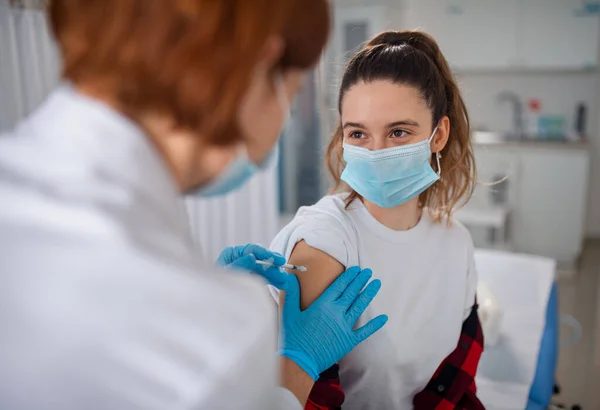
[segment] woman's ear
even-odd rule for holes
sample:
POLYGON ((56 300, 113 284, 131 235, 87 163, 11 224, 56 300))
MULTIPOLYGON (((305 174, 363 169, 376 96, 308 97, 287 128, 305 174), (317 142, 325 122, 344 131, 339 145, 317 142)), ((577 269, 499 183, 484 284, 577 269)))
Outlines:
POLYGON ((446 145, 448 141, 450 130, 450 120, 446 115, 438 122, 438 127, 436 133, 433 137, 432 143, 431 148, 432 146, 432 152, 435 153, 442 151, 446 145))

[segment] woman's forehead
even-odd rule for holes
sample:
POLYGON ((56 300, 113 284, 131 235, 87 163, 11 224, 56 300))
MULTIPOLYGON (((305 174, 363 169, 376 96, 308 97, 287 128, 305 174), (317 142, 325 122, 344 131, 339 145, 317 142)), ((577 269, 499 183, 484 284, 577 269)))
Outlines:
POLYGON ((421 124, 431 117, 431 113, 425 102, 421 96, 419 90, 412 86, 402 84, 398 84, 383 80, 369 82, 359 82, 349 89, 344 96, 341 108, 342 121, 346 121, 369 124, 391 123, 400 121, 411 120, 421 124))

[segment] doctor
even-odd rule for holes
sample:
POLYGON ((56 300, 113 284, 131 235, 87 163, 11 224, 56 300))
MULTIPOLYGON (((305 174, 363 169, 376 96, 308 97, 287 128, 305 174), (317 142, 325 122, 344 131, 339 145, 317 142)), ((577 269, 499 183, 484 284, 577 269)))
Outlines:
MULTIPOLYGON (((8 410, 183 409, 301 409, 317 376, 386 323, 383 316, 354 331, 354 323, 379 290, 379 281, 369 282, 370 270, 349 269, 309 308, 300 312, 297 279, 272 269, 264 276, 287 291, 286 309, 282 315, 277 359, 277 317, 263 281, 247 273, 215 271, 197 259, 179 194, 220 195, 236 188, 269 158, 293 96, 298 92, 305 71, 317 62, 328 36, 329 14, 326 0, 51 0, 49 17, 62 54, 64 83, 11 134, 0 137, 0 408, 8 410)), ((251 246, 225 252, 220 263, 234 267, 271 255, 265 250, 251 246)))

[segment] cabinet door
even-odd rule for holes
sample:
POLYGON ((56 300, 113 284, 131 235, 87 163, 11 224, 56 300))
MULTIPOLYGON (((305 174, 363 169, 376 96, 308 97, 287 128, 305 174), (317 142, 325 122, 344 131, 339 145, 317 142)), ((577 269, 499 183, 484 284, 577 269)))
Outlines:
POLYGON ((528 68, 573 69, 595 68, 598 63, 598 37, 599 19, 597 11, 587 2, 579 0, 522 0, 522 37, 520 56, 523 65, 528 68))
POLYGON ((517 57, 518 29, 518 10, 519 0, 409 0, 407 11, 407 22, 414 28, 420 28, 434 36, 439 43, 442 50, 452 66, 458 70, 501 69, 510 67, 515 65, 517 57))
POLYGON ((514 232, 515 245, 519 251, 550 257, 562 262, 574 262, 581 252, 584 232, 584 224, 587 194, 589 165, 587 152, 573 149, 524 149, 519 151, 521 170, 519 199, 515 217, 514 232))
POLYGON ((346 64, 363 44, 367 42, 377 34, 385 30, 385 7, 378 5, 368 6, 339 6, 334 9, 333 39, 324 58, 327 66, 327 77, 324 83, 329 91, 327 107, 337 108, 337 95, 346 64))
MULTIPOLYGON (((582 250, 588 181, 589 163, 588 153, 583 150, 554 148, 498 147, 487 148, 479 146, 475 150, 479 181, 484 184, 507 175, 508 201, 510 206, 509 223, 509 239, 515 251, 549 257, 565 263, 571 263, 576 260, 582 250)), ((481 196, 488 197, 492 196, 495 190, 494 186, 477 185, 474 202, 481 202, 481 196)))
POLYGON ((338 62, 342 63, 347 61, 362 45, 384 29, 385 13, 385 7, 378 5, 373 5, 369 6, 357 6, 335 7, 335 14, 333 40, 333 46, 338 62))

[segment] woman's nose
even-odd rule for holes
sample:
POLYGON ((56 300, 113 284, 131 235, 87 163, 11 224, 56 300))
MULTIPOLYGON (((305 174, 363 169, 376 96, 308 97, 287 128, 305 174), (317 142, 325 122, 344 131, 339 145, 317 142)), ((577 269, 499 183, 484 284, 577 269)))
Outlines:
POLYGON ((388 148, 387 142, 387 138, 376 138, 372 139, 371 147, 368 148, 371 150, 379 150, 383 149, 388 148))

